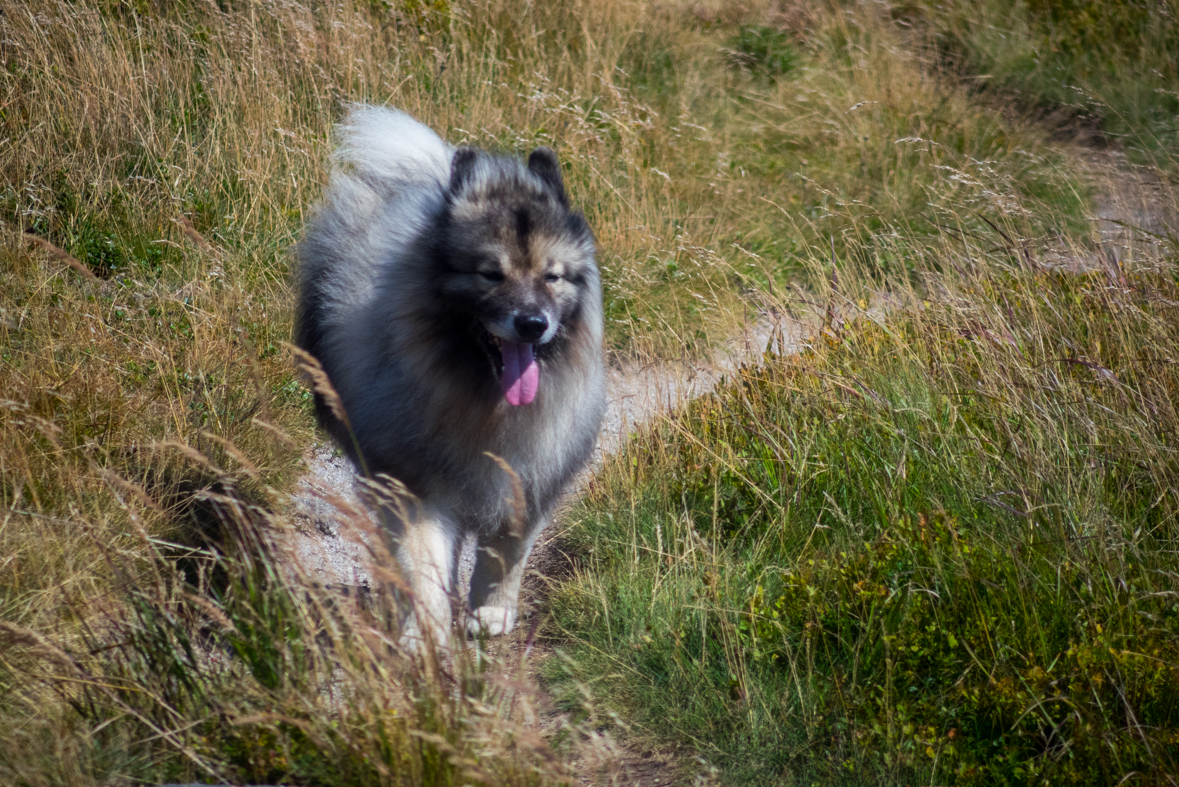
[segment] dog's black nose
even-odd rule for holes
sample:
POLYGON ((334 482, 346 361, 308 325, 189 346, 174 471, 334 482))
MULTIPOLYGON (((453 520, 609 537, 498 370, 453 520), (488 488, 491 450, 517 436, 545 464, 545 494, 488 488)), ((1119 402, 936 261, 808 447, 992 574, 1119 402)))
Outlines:
POLYGON ((534 342, 542 336, 547 329, 549 324, 547 318, 542 314, 534 315, 519 315, 515 317, 514 322, 515 330, 522 339, 527 342, 534 342))

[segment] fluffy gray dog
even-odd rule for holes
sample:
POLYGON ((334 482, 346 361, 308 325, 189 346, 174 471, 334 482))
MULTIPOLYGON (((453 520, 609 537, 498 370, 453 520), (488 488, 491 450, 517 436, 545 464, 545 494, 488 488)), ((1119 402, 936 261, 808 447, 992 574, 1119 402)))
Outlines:
POLYGON ((513 628, 525 560, 563 490, 591 456, 605 408, 601 287, 592 234, 582 214, 570 207, 554 152, 541 146, 524 163, 468 147, 453 148, 408 114, 384 108, 358 107, 340 129, 342 140, 325 198, 298 249, 300 297, 295 341, 321 363, 346 412, 347 424, 336 417, 321 395, 316 400, 317 417, 363 473, 398 478, 420 501, 419 514, 407 519, 385 515, 416 602, 408 633, 429 627, 436 642, 444 642, 449 630, 459 551, 465 533, 474 533, 479 545, 470 593, 470 631, 498 635, 513 628), (493 457, 506 461, 523 487, 523 506, 516 505, 516 480, 493 457))

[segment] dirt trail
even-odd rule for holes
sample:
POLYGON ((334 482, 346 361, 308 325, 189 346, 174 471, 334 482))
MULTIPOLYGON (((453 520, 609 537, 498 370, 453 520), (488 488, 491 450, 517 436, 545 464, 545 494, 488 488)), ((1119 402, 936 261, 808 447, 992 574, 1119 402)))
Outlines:
POLYGON ((1045 268, 1083 273, 1105 270, 1116 278, 1116 271, 1146 254, 1165 256, 1179 237, 1179 194, 1174 183, 1168 182, 1150 168, 1131 164, 1124 153, 1116 150, 1081 151, 1077 156, 1081 171, 1087 176, 1096 190, 1092 205, 1093 249, 1084 251, 1073 246, 1041 249, 1036 261, 1045 268))

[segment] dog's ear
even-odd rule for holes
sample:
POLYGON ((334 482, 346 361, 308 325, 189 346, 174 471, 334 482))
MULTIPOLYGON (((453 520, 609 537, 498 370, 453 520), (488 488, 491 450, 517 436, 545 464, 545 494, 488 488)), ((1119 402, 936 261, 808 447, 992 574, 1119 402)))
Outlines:
POLYGON ((451 175, 449 187, 450 194, 458 194, 469 182, 473 175, 478 152, 473 148, 468 146, 461 146, 456 151, 453 157, 451 167, 451 175))
POLYGON ((562 205, 568 207, 568 201, 563 184, 559 163, 555 154, 550 148, 541 146, 533 150, 529 157, 528 164, 529 170, 543 182, 555 193, 562 205))

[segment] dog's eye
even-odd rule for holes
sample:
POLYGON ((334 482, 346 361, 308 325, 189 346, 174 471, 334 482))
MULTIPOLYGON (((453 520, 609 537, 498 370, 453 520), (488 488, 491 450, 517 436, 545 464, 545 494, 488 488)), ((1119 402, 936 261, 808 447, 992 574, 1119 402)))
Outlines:
POLYGON ((546 274, 544 279, 546 283, 553 283, 558 281, 562 278, 559 274, 550 272, 546 274))
POLYGON ((487 270, 485 271, 479 271, 477 274, 487 281, 496 283, 504 281, 504 275, 502 272, 491 270, 487 270))

